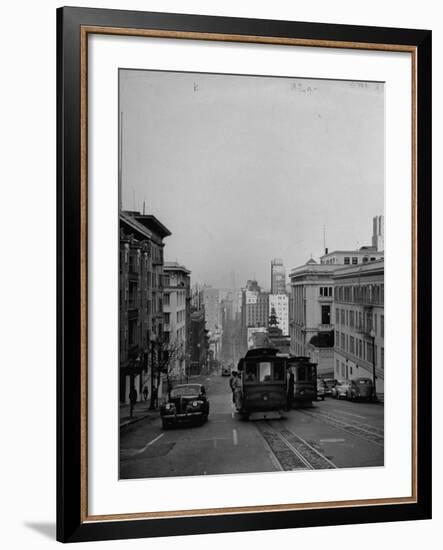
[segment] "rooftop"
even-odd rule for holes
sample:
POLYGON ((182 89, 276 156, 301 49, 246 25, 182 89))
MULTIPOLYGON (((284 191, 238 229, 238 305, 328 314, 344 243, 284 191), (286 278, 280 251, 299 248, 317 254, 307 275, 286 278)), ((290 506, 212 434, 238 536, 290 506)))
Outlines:
POLYGON ((187 269, 184 265, 179 264, 178 262, 166 261, 164 264, 163 268, 164 272, 170 271, 169 272, 175 271, 179 271, 189 275, 190 273, 191 275, 191 271, 187 269))
POLYGON ((152 232, 154 234, 162 238, 172 235, 168 228, 161 223, 154 215, 143 215, 138 212, 132 211, 125 211, 121 213, 132 218, 152 232))
POLYGON ((335 269, 333 275, 334 278, 338 278, 350 276, 370 274, 380 273, 384 273, 384 258, 383 258, 365 263, 354 265, 339 266, 335 266, 335 269))
POLYGON ((120 226, 134 233, 135 237, 140 240, 151 239, 153 233, 147 228, 141 224, 134 218, 126 212, 121 212, 119 217, 120 221, 120 226))

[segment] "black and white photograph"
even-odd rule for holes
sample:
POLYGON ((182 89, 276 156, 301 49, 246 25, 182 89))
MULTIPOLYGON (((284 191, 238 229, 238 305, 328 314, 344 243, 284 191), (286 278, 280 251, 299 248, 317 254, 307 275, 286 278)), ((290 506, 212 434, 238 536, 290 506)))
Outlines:
POLYGON ((353 468, 384 467, 384 429, 385 377, 384 306, 385 206, 385 86, 382 82, 149 70, 119 68, 119 373, 119 479, 197 476, 353 468))

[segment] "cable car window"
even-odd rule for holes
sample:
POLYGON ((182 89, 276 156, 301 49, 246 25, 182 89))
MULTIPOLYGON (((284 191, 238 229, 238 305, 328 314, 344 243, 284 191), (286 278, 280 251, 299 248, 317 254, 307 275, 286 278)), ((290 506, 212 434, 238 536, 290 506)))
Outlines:
POLYGON ((245 375, 245 380, 248 381, 256 381, 257 379, 257 368, 255 364, 248 363, 246 366, 245 375))
POLYGON ((276 381, 283 381, 284 379, 284 366, 283 362, 278 362, 274 363, 274 367, 273 378, 276 381))
POLYGON ((300 381, 306 381, 307 379, 307 370, 305 366, 299 366, 297 370, 297 380, 300 381))
POLYGON ((267 381, 271 380, 271 363, 269 362, 263 362, 259 363, 259 380, 260 382, 267 381))

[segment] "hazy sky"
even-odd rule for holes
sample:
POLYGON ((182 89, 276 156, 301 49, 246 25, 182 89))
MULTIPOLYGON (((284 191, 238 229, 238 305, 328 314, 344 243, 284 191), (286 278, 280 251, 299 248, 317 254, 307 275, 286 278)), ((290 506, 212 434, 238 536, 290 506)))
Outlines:
POLYGON ((165 255, 167 260, 177 260, 192 270, 192 280, 230 288, 234 271, 236 286, 243 286, 247 279, 255 277, 261 285, 270 286, 270 260, 275 257, 283 258, 287 273, 313 256, 316 260, 323 251, 323 227, 326 226, 326 245, 330 249, 351 249, 371 243, 372 217, 384 212, 384 84, 285 78, 127 70, 120 70, 120 109, 123 114, 122 208, 141 210, 146 200, 146 213, 153 214, 171 230, 173 236, 166 238, 165 255))

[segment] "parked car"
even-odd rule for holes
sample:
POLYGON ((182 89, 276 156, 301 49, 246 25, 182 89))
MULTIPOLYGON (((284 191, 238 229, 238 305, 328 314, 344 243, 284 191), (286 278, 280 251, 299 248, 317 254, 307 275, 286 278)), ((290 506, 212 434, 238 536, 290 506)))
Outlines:
POLYGON ((334 396, 338 399, 342 399, 342 398, 346 399, 350 398, 350 394, 351 382, 350 380, 341 380, 335 385, 334 390, 334 396))
POLYGON ((349 391, 349 399, 354 400, 360 399, 371 400, 373 395, 373 384, 371 378, 358 378, 351 381, 351 385, 349 391))
POLYGON ((338 385, 343 381, 339 379, 336 379, 332 385, 331 383, 330 394, 332 398, 337 398, 337 391, 336 389, 338 385))
POLYGON ((317 400, 321 399, 323 402, 325 398, 326 387, 325 384, 323 380, 319 379, 318 381, 317 379, 317 400))
POLYGON ((160 411, 163 426, 164 430, 175 424, 197 422, 202 425, 208 420, 209 410, 209 403, 204 386, 200 384, 184 384, 175 386, 172 390, 166 403, 161 406, 160 411))
POLYGON ((325 384, 325 395, 328 396, 328 395, 331 396, 332 395, 332 391, 335 386, 337 382, 337 380, 336 379, 328 378, 323 379, 323 380, 325 384))

